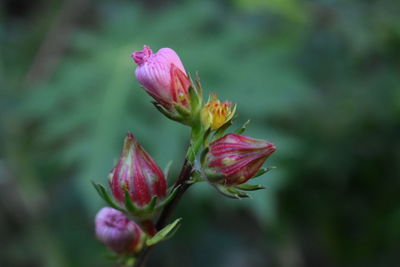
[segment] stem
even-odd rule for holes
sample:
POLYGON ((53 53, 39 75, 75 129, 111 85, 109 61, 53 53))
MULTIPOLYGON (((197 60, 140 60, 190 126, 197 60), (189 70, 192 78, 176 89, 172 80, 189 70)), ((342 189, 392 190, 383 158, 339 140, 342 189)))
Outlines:
MULTIPOLYGON (((185 192, 191 185, 185 182, 190 179, 192 173, 193 167, 192 161, 191 161, 186 157, 182 167, 179 175, 173 187, 175 188, 179 186, 179 187, 175 196, 170 203, 166 205, 158 219, 155 225, 157 230, 161 229, 165 226, 168 219, 182 196, 185 192)), ((145 248, 140 254, 134 266, 137 267, 144 267, 147 260, 149 254, 153 246, 145 248)), ((188 149, 193 149, 192 146, 188 149)))

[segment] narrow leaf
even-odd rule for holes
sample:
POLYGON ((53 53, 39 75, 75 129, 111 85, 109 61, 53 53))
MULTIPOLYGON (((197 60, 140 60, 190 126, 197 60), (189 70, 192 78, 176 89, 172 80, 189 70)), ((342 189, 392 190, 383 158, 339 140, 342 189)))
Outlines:
POLYGON ((205 131, 203 138, 203 147, 207 147, 209 143, 209 138, 211 131, 212 131, 210 127, 205 131))
POLYGON ((218 129, 214 134, 214 139, 218 139, 222 137, 226 129, 227 129, 231 126, 233 122, 233 118, 232 118, 229 120, 219 128, 218 129))
POLYGON ((124 191, 125 197, 124 202, 125 200, 125 206, 128 211, 133 215, 138 215, 136 214, 140 213, 140 209, 133 204, 129 194, 128 190, 125 189, 124 191))
POLYGON ((171 165, 172 165, 173 161, 172 160, 168 162, 163 171, 164 174, 166 178, 168 177, 171 165))
POLYGON ((151 246, 156 244, 169 238, 172 237, 179 227, 182 219, 180 218, 178 218, 172 223, 166 226, 158 232, 152 237, 146 240, 146 244, 147 246, 151 246))
POLYGON ((157 201, 157 196, 154 196, 151 200, 149 204, 146 206, 145 210, 146 212, 150 212, 153 211, 157 201))
POLYGON ((158 103, 156 102, 152 102, 153 105, 164 115, 168 118, 175 121, 179 121, 179 117, 172 115, 171 113, 158 103))
POLYGON ((275 167, 269 167, 267 168, 262 168, 257 171, 257 173, 251 178, 255 178, 260 176, 272 170, 273 169, 277 168, 275 167))
POLYGON ((200 78, 198 72, 196 72, 195 75, 195 85, 197 90, 200 97, 201 99, 202 97, 202 92, 203 90, 200 82, 200 78))
POLYGON ((247 194, 239 191, 229 187, 225 187, 221 185, 212 184, 217 191, 224 196, 230 198, 235 199, 239 199, 247 197, 251 197, 247 194))
POLYGON ((257 185, 245 184, 240 184, 242 185, 238 185, 234 187, 241 190, 249 191, 253 191, 263 189, 265 189, 265 187, 261 185, 257 185))
POLYGON ((100 196, 101 198, 113 208, 121 211, 123 210, 119 205, 115 203, 108 193, 103 185, 95 183, 94 181, 91 181, 92 185, 93 185, 100 196))
POLYGON ((187 110, 183 105, 179 104, 175 104, 174 107, 175 109, 182 117, 186 118, 190 117, 190 111, 187 110))
POLYGON ((156 208, 157 209, 159 209, 163 207, 168 204, 168 203, 172 201, 172 200, 175 196, 179 187, 180 187, 180 185, 176 187, 172 189, 172 190, 165 199, 158 204, 156 208))
POLYGON ((235 131, 236 134, 240 134, 244 133, 247 127, 250 122, 250 120, 248 120, 242 125, 243 126, 235 131))
POLYGON ((191 103, 191 109, 193 114, 197 111, 200 105, 201 105, 200 100, 198 93, 195 88, 191 85, 189 88, 189 95, 191 103))

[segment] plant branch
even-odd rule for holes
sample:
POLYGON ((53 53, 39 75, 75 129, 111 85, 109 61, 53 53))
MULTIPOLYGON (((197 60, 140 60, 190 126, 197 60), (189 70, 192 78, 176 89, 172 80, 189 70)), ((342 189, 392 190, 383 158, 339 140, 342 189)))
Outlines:
MULTIPOLYGON (((186 157, 179 175, 173 187, 174 188, 179 187, 175 196, 170 203, 168 203, 161 213, 156 223, 156 229, 159 230, 165 226, 168 219, 171 215, 177 204, 184 193, 189 188, 191 184, 185 182, 190 179, 192 173, 193 167, 192 163, 186 157)), ((151 246, 144 249, 140 254, 135 264, 135 267, 144 267, 149 254, 153 246, 151 246)))

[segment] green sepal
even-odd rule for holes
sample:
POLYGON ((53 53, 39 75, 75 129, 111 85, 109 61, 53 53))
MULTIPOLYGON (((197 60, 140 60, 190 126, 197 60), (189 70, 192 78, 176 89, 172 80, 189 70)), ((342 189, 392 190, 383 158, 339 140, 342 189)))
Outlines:
POLYGON ((189 162, 193 163, 196 157, 198 151, 202 144, 203 140, 204 132, 203 132, 200 124, 195 122, 192 125, 192 137, 191 139, 189 148, 187 152, 186 157, 188 158, 189 162))
POLYGON ((156 206, 158 198, 158 197, 154 196, 151 200, 146 206, 140 207, 133 203, 130 197, 129 191, 125 189, 124 192, 124 201, 126 210, 131 217, 135 219, 146 219, 151 218, 154 214, 155 209, 156 211, 156 206))
POLYGON ((123 207, 122 209, 118 204, 117 205, 114 201, 110 196, 103 185, 95 183, 94 181, 91 181, 92 184, 101 198, 113 208, 118 210, 123 211, 123 207))
POLYGON ((250 120, 247 120, 242 126, 242 127, 236 130, 235 129, 235 133, 240 135, 240 134, 244 133, 247 127, 250 122, 250 120))
POLYGON ((166 205, 170 202, 172 201, 176 194, 178 189, 180 186, 180 185, 176 187, 171 189, 171 190, 167 197, 156 205, 155 209, 158 210, 166 205))
POLYGON ((191 178, 187 181, 186 180, 186 184, 194 184, 198 182, 204 182, 205 180, 202 176, 200 172, 198 171, 194 171, 192 174, 191 178))
POLYGON ((169 174, 170 168, 173 162, 172 160, 168 162, 163 171, 165 177, 167 178, 169 174))
POLYGON ((253 191, 267 188, 261 185, 242 184, 239 185, 236 185, 235 188, 246 191, 253 191))
POLYGON ((218 182, 224 179, 226 176, 225 174, 212 171, 213 170, 209 170, 205 169, 203 173, 207 180, 212 183, 218 182))
POLYGON ((197 113, 201 105, 201 95, 200 97, 195 87, 191 86, 190 86, 188 91, 191 103, 191 112, 193 115, 197 113))
POLYGON ((201 153, 200 158, 200 162, 202 166, 206 163, 205 162, 206 156, 209 151, 209 147, 205 147, 201 153))
POLYGON ((198 93, 201 98, 202 96, 203 90, 200 82, 200 78, 198 72, 196 72, 195 75, 195 85, 198 93))
POLYGON ((275 166, 271 167, 265 168, 260 168, 257 172, 252 178, 255 178, 260 176, 276 168, 275 166))
POLYGON ((152 198, 148 205, 146 206, 145 207, 143 211, 146 212, 150 213, 154 211, 157 201, 158 197, 156 196, 152 197, 152 198))
POLYGON ((232 118, 229 120, 219 128, 218 128, 214 134, 213 138, 214 140, 217 139, 221 138, 224 134, 225 130, 229 128, 233 123, 233 119, 235 118, 232 118))
POLYGON ((203 147, 207 147, 209 143, 209 138, 210 134, 212 131, 210 127, 204 132, 203 141, 203 147))
POLYGON ((151 102, 160 112, 168 118, 172 120, 180 122, 179 121, 182 119, 178 116, 174 115, 169 111, 163 107, 163 106, 158 103, 154 101, 152 102, 151 102))
POLYGON ((213 185, 217 190, 220 193, 225 196, 229 198, 235 199, 248 198, 251 196, 244 192, 242 192, 232 187, 229 187, 218 184, 213 184, 213 185))
POLYGON ((154 236, 146 240, 146 245, 148 246, 152 246, 173 236, 174 233, 176 232, 180 225, 182 218, 178 218, 172 223, 166 226, 155 234, 154 236))
POLYGON ((110 254, 106 254, 105 257, 106 259, 114 262, 117 263, 122 266, 134 266, 132 265, 136 262, 136 258, 135 257, 131 255, 120 254, 112 253, 108 253, 110 254))
POLYGON ((177 112, 184 120, 181 119, 180 121, 182 122, 189 118, 190 118, 191 114, 189 110, 188 110, 182 105, 177 103, 173 105, 175 106, 174 107, 177 112))
POLYGON ((142 212, 142 210, 135 205, 132 201, 130 197, 130 195, 127 189, 125 189, 124 192, 124 199, 125 207, 130 214, 134 216, 137 216, 141 214, 142 212))

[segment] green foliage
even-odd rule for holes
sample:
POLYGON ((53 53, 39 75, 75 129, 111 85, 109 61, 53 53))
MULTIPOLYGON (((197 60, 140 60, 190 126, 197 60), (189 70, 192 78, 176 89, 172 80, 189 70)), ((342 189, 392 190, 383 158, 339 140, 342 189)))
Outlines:
POLYGON ((170 224, 169 224, 156 233, 154 236, 146 240, 146 245, 148 246, 152 246, 158 243, 166 240, 173 236, 176 232, 180 226, 181 222, 182 219, 180 217, 173 222, 170 224))

